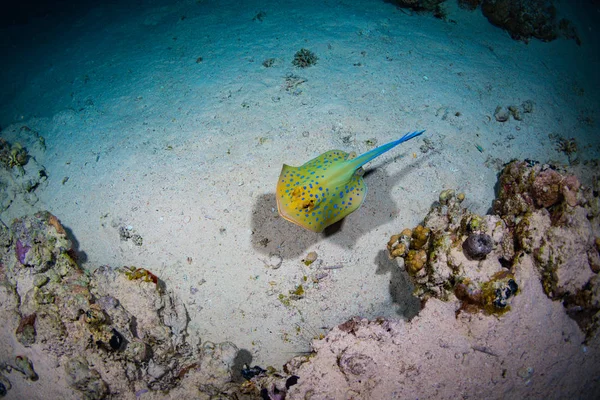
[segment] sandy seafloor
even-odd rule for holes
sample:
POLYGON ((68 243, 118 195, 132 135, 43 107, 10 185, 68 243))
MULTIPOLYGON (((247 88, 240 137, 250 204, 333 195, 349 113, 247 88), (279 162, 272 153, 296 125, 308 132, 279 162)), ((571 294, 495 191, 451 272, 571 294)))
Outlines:
POLYGON ((17 142, 25 125, 45 138, 46 150, 30 148, 30 154, 48 170, 48 181, 35 192, 39 199, 33 206, 17 199, 0 217, 7 224, 15 217, 45 209, 57 215, 75 239, 83 268, 130 265, 144 267, 161 277, 185 301, 190 319, 190 333, 215 342, 228 340, 253 354, 252 364, 279 366, 296 354, 308 351, 311 339, 354 316, 412 318, 420 308, 406 275, 391 273, 397 262, 388 260, 385 247, 390 235, 420 222, 442 189, 455 188, 467 194, 466 206, 483 214, 490 208, 499 165, 519 157, 565 165, 567 156, 557 151, 550 133, 577 140, 580 160, 598 158, 599 74, 598 10, 579 12, 563 1, 560 10, 577 26, 583 45, 568 40, 519 42, 491 24, 478 12, 467 12, 448 2, 448 21, 404 11, 382 1, 191 1, 98 5, 57 21, 47 18, 3 29, 0 116, 4 138, 17 142), (274 192, 282 164, 299 165, 330 149, 361 152, 420 128, 427 132, 370 163, 365 181, 370 190, 364 205, 333 232, 317 235, 278 217, 274 192), (520 105, 530 99, 536 107, 520 121, 497 122, 493 116, 496 106, 520 105), (315 272, 300 261, 311 251, 317 252, 324 266, 342 266, 317 284, 303 280, 315 272), (307 47, 319 57, 317 65, 302 70, 291 65, 295 51, 307 47), (120 239, 118 226, 128 227, 143 237, 142 247, 120 239), (287 307, 278 299, 303 284, 306 296, 287 307), (288 74, 302 78, 304 82, 286 91, 288 74), (422 152, 423 139, 431 140, 428 152, 422 152), (270 57, 276 60, 271 68, 261 64, 270 57), (267 267, 282 260, 279 269, 267 267))

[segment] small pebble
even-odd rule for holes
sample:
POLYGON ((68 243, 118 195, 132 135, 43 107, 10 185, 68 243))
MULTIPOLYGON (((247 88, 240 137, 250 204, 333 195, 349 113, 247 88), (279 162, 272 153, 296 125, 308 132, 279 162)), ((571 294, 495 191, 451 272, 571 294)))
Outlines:
POLYGON ((495 111, 494 114, 495 119, 499 122, 507 122, 510 116, 510 112, 505 108, 501 106, 498 106, 495 111))
POLYGON ((263 260, 263 261, 267 267, 269 267, 273 269, 277 269, 282 266, 283 259, 280 255, 275 253, 271 253, 269 256, 268 260, 263 260))
POLYGON ((529 380, 532 376, 534 372, 534 369, 531 367, 521 367, 523 368, 519 368, 517 372, 517 375, 524 380, 529 380))
POLYGON ((16 369, 17 369, 24 374, 32 381, 37 381, 39 378, 36 372, 34 371, 32 362, 25 356, 16 356, 15 359, 16 369))
POLYGON ((312 251, 307 254, 307 255, 302 261, 306 266, 310 265, 315 261, 317 260, 318 256, 318 255, 316 252, 312 251))

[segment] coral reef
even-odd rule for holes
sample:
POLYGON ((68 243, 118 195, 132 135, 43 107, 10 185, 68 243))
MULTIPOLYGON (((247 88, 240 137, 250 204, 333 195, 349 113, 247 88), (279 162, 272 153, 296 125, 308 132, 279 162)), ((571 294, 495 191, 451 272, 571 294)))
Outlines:
MULTIPOLYGON (((576 176, 560 172, 546 165, 514 161, 507 166, 500 178, 500 192, 498 198, 494 203, 494 211, 501 215, 513 235, 516 253, 530 253, 542 277, 543 288, 546 294, 553 299, 562 299, 569 298, 576 307, 570 309, 570 315, 583 317, 577 321, 586 321, 581 328, 594 335, 598 324, 600 306, 597 287, 598 281, 597 275, 600 257, 598 253, 597 239, 600 235, 599 220, 600 201, 598 192, 592 189, 598 185, 596 176, 592 187, 582 187, 576 176)), ((567 300, 565 306, 570 307, 567 300)))
POLYGON ((184 304, 165 287, 154 274, 143 268, 118 268, 101 267, 91 273, 81 270, 75 262, 72 244, 59 220, 48 212, 39 212, 33 216, 16 219, 9 227, 0 224, 0 317, 5 328, 0 333, 0 389, 21 398, 27 397, 27 385, 24 380, 35 381, 51 373, 54 381, 49 398, 72 398, 74 390, 79 398, 102 399, 111 396, 133 399, 135 392, 160 393, 162 399, 167 390, 175 397, 186 391, 186 385, 196 385, 196 398, 208 398, 215 393, 236 393, 237 398, 245 398, 238 384, 232 383, 232 368, 238 349, 231 343, 189 343, 187 331, 188 316, 184 304), (57 368, 48 371, 47 363, 38 363, 41 357, 49 358, 57 368))
MULTIPOLYGON (((554 167, 527 160, 529 161, 514 161, 507 165, 499 179, 499 192, 493 206, 494 212, 504 217, 514 218, 528 214, 545 207, 556 221, 567 210, 564 206, 576 207, 585 196, 590 197, 589 191, 582 192, 577 177, 566 173, 562 173, 554 167)), ((585 204, 590 202, 586 200, 585 204)))
POLYGON ((505 225, 498 216, 479 216, 460 206, 465 196, 452 190, 446 190, 440 193, 439 200, 432 208, 421 225, 412 230, 406 229, 399 235, 393 235, 388 243, 388 251, 392 258, 403 258, 404 266, 416 285, 415 294, 423 300, 433 297, 448 300, 453 294, 463 302, 462 309, 470 311, 481 309, 489 313, 502 313, 510 309, 509 300, 517 291, 518 285, 511 270, 507 267, 513 256, 513 250, 504 231, 505 225))
POLYGON ((406 269, 416 286, 415 294, 423 300, 433 297, 448 300, 454 296, 462 302, 461 310, 471 311, 483 310, 488 313, 503 313, 509 310, 511 300, 519 291, 519 266, 524 255, 528 254, 540 273, 544 291, 551 299, 567 299, 566 305, 588 335, 595 335, 599 322, 600 301, 597 275, 600 268, 600 258, 597 244, 600 231, 598 215, 600 209, 598 193, 590 188, 584 189, 576 177, 544 165, 529 161, 513 161, 505 167, 499 179, 499 192, 493 206, 494 215, 479 216, 460 206, 464 196, 451 190, 444 190, 425 218, 423 227, 403 230, 401 234, 393 235, 388 243, 388 251, 392 258, 402 258, 406 269), (423 235, 414 235, 418 232, 428 232, 428 239, 423 235))
MULTIPOLYGON (((563 18, 559 20, 557 16, 557 11, 553 0, 457 0, 460 8, 472 11, 481 6, 482 13, 492 24, 506 30, 513 39, 528 42, 532 37, 547 42, 560 37, 573 40, 580 46, 581 41, 574 25, 568 20, 563 18)), ((428 12, 440 19, 447 20, 447 16, 443 3, 447 0, 386 0, 400 7, 419 12, 428 12)))
POLYGON ((513 39, 527 42, 533 37, 543 41, 551 41, 562 35, 563 37, 575 39, 579 45, 580 41, 574 28, 570 22, 564 19, 557 22, 557 13, 553 0, 483 0, 481 6, 482 12, 487 19, 493 24, 504 29, 510 34, 513 39))

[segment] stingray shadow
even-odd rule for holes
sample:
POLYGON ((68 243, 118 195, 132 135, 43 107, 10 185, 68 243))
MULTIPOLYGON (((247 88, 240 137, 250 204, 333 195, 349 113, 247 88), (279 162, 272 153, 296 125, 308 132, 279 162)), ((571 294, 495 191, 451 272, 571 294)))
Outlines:
POLYGON ((409 321, 421 311, 421 301, 412 294, 415 288, 403 266, 399 266, 397 261, 390 259, 386 250, 380 250, 377 254, 375 261, 377 268, 376 275, 390 274, 389 289, 390 295, 393 301, 397 306, 396 313, 409 321))
MULTIPOLYGON (((251 223, 252 235, 251 242, 254 249, 263 254, 277 254, 284 259, 294 258, 302 254, 312 245, 325 239, 345 248, 352 248, 360 237, 389 221, 396 210, 397 206, 390 193, 390 189, 427 160, 426 156, 406 166, 399 172, 393 175, 387 175, 383 168, 366 169, 364 177, 368 189, 368 193, 362 206, 348 217, 326 228, 322 234, 309 231, 280 217, 277 210, 276 197, 275 192, 261 195, 253 206, 251 223), (344 228, 345 223, 349 225, 344 228)), ((399 156, 394 159, 403 157, 399 156)))
POLYGON ((329 238, 333 242, 343 247, 351 247, 364 235, 376 229, 380 226, 390 221, 398 209, 397 200, 391 196, 390 189, 404 180, 412 173, 414 173, 425 160, 423 158, 414 163, 405 166, 398 172, 392 175, 387 174, 384 168, 375 168, 367 170, 364 177, 368 191, 363 204, 358 210, 344 219, 348 227, 343 230, 344 234, 335 234, 337 231, 331 233, 326 229, 325 236, 329 238))
POLYGON ((74 256, 76 262, 80 265, 87 262, 88 258, 87 254, 80 248, 80 244, 71 228, 63 225, 66 235, 67 239, 71 242, 72 246, 71 249, 74 256))

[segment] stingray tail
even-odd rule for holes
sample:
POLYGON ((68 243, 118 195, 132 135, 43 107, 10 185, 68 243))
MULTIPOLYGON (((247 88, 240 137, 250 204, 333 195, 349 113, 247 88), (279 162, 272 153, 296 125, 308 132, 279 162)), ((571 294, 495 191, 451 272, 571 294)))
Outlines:
POLYGON ((355 170, 375 158, 390 150, 398 145, 422 134, 425 130, 409 132, 397 140, 383 145, 369 151, 359 156, 351 161, 355 170))

